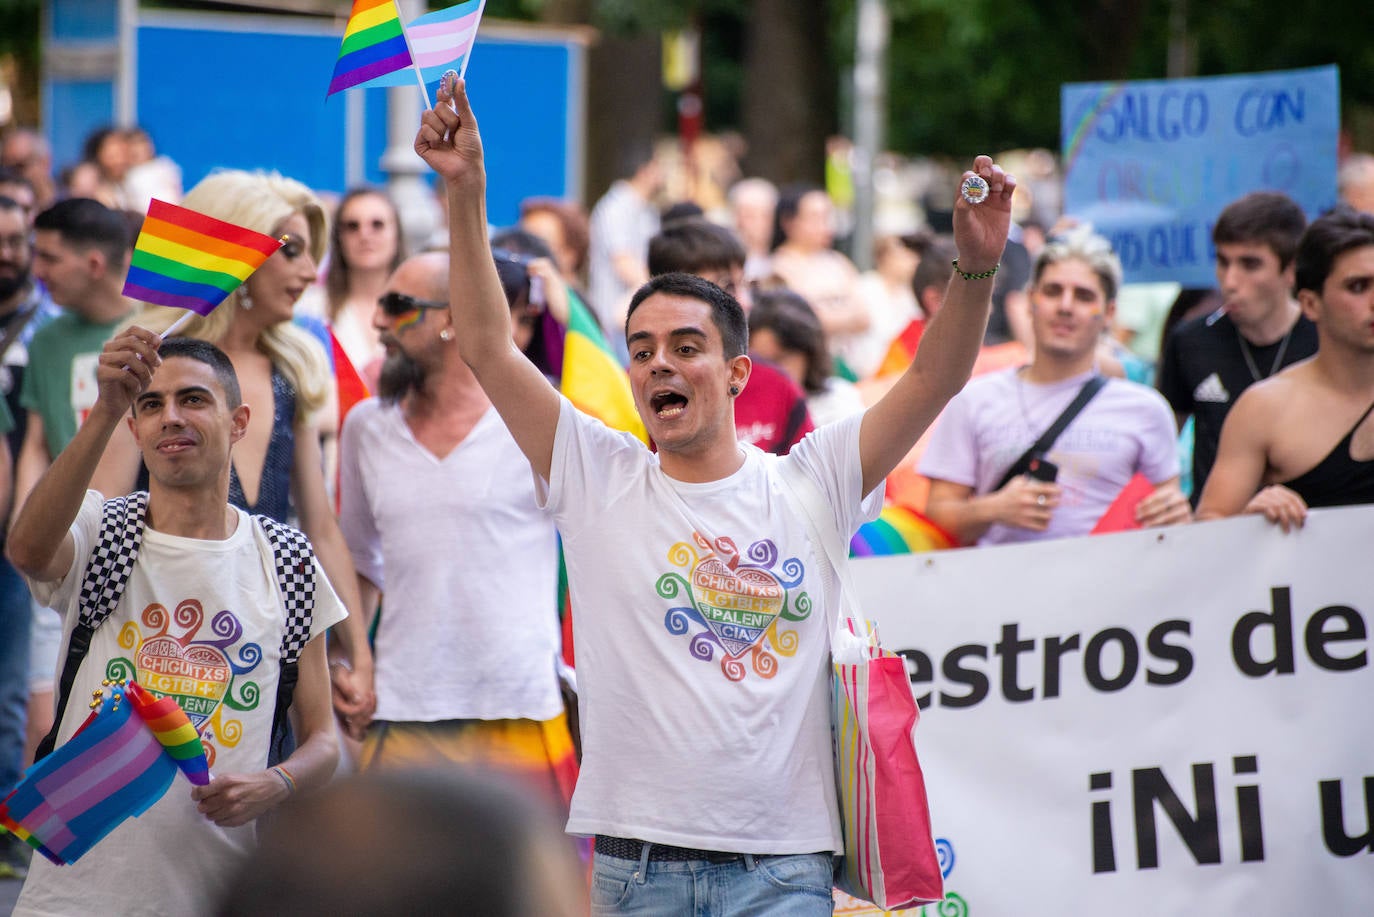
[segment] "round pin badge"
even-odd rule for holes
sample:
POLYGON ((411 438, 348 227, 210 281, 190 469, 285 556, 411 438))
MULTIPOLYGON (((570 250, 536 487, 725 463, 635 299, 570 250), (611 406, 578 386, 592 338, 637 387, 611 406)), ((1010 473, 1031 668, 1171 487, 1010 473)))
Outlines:
POLYGON ((961 186, 961 195, 969 204, 976 205, 986 200, 989 194, 989 185, 983 178, 975 174, 965 179, 961 186))

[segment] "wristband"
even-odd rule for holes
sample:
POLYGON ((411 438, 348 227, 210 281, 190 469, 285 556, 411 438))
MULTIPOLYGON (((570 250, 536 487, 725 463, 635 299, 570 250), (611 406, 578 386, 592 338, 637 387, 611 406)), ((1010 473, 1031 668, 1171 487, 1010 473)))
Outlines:
POLYGON ((278 776, 286 786, 288 791, 288 796, 294 795, 296 791, 296 783, 294 779, 284 767, 279 765, 271 768, 278 776))
POLYGON ((952 261, 954 272, 966 281, 986 279, 993 277, 1000 268, 1000 262, 996 264, 990 269, 986 271, 975 273, 971 273, 963 271, 959 267, 958 259, 957 258, 952 261))

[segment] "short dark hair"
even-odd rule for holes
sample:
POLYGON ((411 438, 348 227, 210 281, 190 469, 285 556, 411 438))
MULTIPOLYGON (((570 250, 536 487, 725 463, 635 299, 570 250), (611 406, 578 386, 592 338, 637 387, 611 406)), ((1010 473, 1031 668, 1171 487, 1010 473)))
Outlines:
POLYGON ((236 372, 231 361, 225 353, 214 344, 195 338, 177 336, 164 340, 159 349, 159 355, 164 361, 171 358, 183 358, 200 362, 210 367, 214 372, 217 380, 224 391, 227 405, 232 411, 242 404, 241 390, 236 372))
POLYGON ((672 272, 655 276, 636 291, 629 304, 625 327, 627 338, 630 319, 639 306, 652 295, 660 293, 697 299, 710 306, 712 320, 721 335, 724 355, 727 360, 747 353, 748 328, 744 310, 736 299, 724 290, 694 274, 683 272, 672 272))
POLYGON ((122 212, 108 208, 96 200, 85 198, 69 198, 58 202, 38 214, 34 220, 34 229, 38 231, 53 231, 58 233, 66 244, 83 250, 96 248, 103 252, 112 264, 123 265, 128 259, 131 241, 128 223, 122 212))
POLYGON ((816 394, 824 390, 832 369, 832 364, 823 327, 814 309, 805 298, 790 289, 773 289, 756 293, 748 317, 750 333, 765 330, 770 330, 784 349, 801 354, 805 359, 806 367, 801 384, 807 394, 816 394))
POLYGON ((697 273, 708 270, 726 270, 744 265, 747 255, 741 242, 731 230, 700 217, 678 220, 666 226, 650 240, 648 252, 648 268, 652 276, 676 272, 697 273))
POLYGON ((1307 225, 1307 219, 1301 207, 1287 195, 1277 192, 1261 191, 1247 194, 1223 209, 1213 229, 1213 244, 1259 243, 1267 245, 1279 259, 1281 268, 1286 268, 1293 260, 1300 239, 1307 225))
POLYGON ((527 256, 531 258, 544 258, 554 262, 555 255, 548 243, 540 237, 526 230, 518 228, 509 228, 493 235, 489 241, 493 249, 503 249, 514 254, 527 256))
POLYGON ((1351 249, 1374 245, 1374 214, 1365 213, 1346 205, 1339 205, 1313 221, 1301 238, 1296 255, 1295 290, 1310 290, 1320 294, 1337 258, 1351 249))

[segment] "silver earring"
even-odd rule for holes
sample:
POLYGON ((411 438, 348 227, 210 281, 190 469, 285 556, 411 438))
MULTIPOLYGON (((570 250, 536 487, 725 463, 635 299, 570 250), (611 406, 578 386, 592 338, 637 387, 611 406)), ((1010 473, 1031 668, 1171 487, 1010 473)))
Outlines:
POLYGON ((452 341, 454 336, 453 330, 450 328, 445 328, 440 331, 439 335, 440 339, 446 342, 452 341))
POLYGON ((245 286, 239 290, 239 304, 242 309, 247 310, 251 310, 254 305, 250 295, 245 286))

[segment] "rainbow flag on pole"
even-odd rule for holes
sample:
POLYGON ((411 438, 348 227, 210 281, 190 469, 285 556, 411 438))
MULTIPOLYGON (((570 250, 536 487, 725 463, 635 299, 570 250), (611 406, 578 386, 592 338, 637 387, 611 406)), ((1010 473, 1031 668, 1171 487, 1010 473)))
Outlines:
POLYGON ((28 769, 23 780, 0 804, 0 824, 59 866, 74 862, 126 819, 141 814, 165 794, 180 768, 193 782, 204 785, 209 779, 204 748, 188 718, 173 698, 156 699, 131 681, 125 685, 111 684, 109 693, 70 740, 28 769))
POLYGON ((122 294, 140 301, 189 310, 203 316, 211 311, 250 276, 264 261, 281 247, 281 240, 185 208, 153 199, 135 245, 130 267, 122 294))
POLYGON ((402 85, 410 80, 407 75, 403 82, 385 84, 374 82, 376 78, 406 70, 412 66, 412 59, 401 20, 394 0, 354 0, 327 95, 362 85, 402 85))

